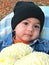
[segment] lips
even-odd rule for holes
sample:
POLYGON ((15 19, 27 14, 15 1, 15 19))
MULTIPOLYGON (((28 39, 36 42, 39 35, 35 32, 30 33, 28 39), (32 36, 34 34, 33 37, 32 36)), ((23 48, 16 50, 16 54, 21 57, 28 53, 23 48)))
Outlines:
POLYGON ((29 34, 25 34, 26 36, 31 37, 33 35, 29 34))

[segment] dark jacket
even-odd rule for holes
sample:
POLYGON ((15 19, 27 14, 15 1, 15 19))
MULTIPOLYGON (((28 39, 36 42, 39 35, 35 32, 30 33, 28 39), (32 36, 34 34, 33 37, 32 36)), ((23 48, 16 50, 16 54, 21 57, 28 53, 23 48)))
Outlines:
MULTIPOLYGON (((32 43, 28 44, 36 51, 44 52, 48 54, 49 54, 49 41, 39 38, 36 40, 30 42, 32 43)), ((12 33, 10 33, 6 38, 1 41, 0 42, 0 51, 4 48, 8 46, 13 44, 12 35, 12 33)))

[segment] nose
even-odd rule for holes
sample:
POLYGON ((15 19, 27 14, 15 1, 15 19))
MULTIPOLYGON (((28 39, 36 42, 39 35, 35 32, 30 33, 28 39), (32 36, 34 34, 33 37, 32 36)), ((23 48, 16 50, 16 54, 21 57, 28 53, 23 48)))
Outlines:
POLYGON ((32 32, 33 31, 33 27, 31 25, 29 26, 28 26, 27 30, 28 28, 28 31, 32 32))

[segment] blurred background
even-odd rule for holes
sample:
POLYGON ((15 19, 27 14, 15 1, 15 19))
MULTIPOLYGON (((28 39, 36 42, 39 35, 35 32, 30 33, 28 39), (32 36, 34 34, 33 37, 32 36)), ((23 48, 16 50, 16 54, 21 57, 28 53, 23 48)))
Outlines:
POLYGON ((0 0, 0 21, 2 19, 8 14, 12 12, 15 5, 17 1, 32 1, 39 5, 46 6, 48 6, 49 4, 49 0, 0 0))

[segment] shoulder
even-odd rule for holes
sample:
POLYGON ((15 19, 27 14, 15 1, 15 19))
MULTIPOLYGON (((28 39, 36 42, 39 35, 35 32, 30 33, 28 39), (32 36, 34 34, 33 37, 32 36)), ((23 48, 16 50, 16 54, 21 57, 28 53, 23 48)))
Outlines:
POLYGON ((48 53, 49 51, 49 40, 43 39, 40 38, 39 40, 39 44, 36 45, 38 49, 44 52, 48 53))
POLYGON ((0 51, 4 48, 12 44, 13 40, 12 42, 12 34, 10 32, 10 34, 5 37, 5 38, 0 41, 0 51))
POLYGON ((49 40, 43 39, 44 38, 39 38, 38 41, 39 43, 44 44, 49 44, 49 40))
POLYGON ((10 33, 5 39, 4 41, 8 44, 10 44, 12 41, 12 33, 10 33))
POLYGON ((31 45, 32 49, 33 47, 35 51, 37 51, 44 52, 48 54, 49 52, 49 40, 44 39, 40 38, 38 38, 35 42, 31 43, 30 47, 31 45), (33 45, 33 43, 34 43, 34 44, 33 45))
POLYGON ((46 49, 46 48, 49 49, 49 40, 44 39, 40 38, 38 40, 38 44, 41 48, 42 47, 46 49))

